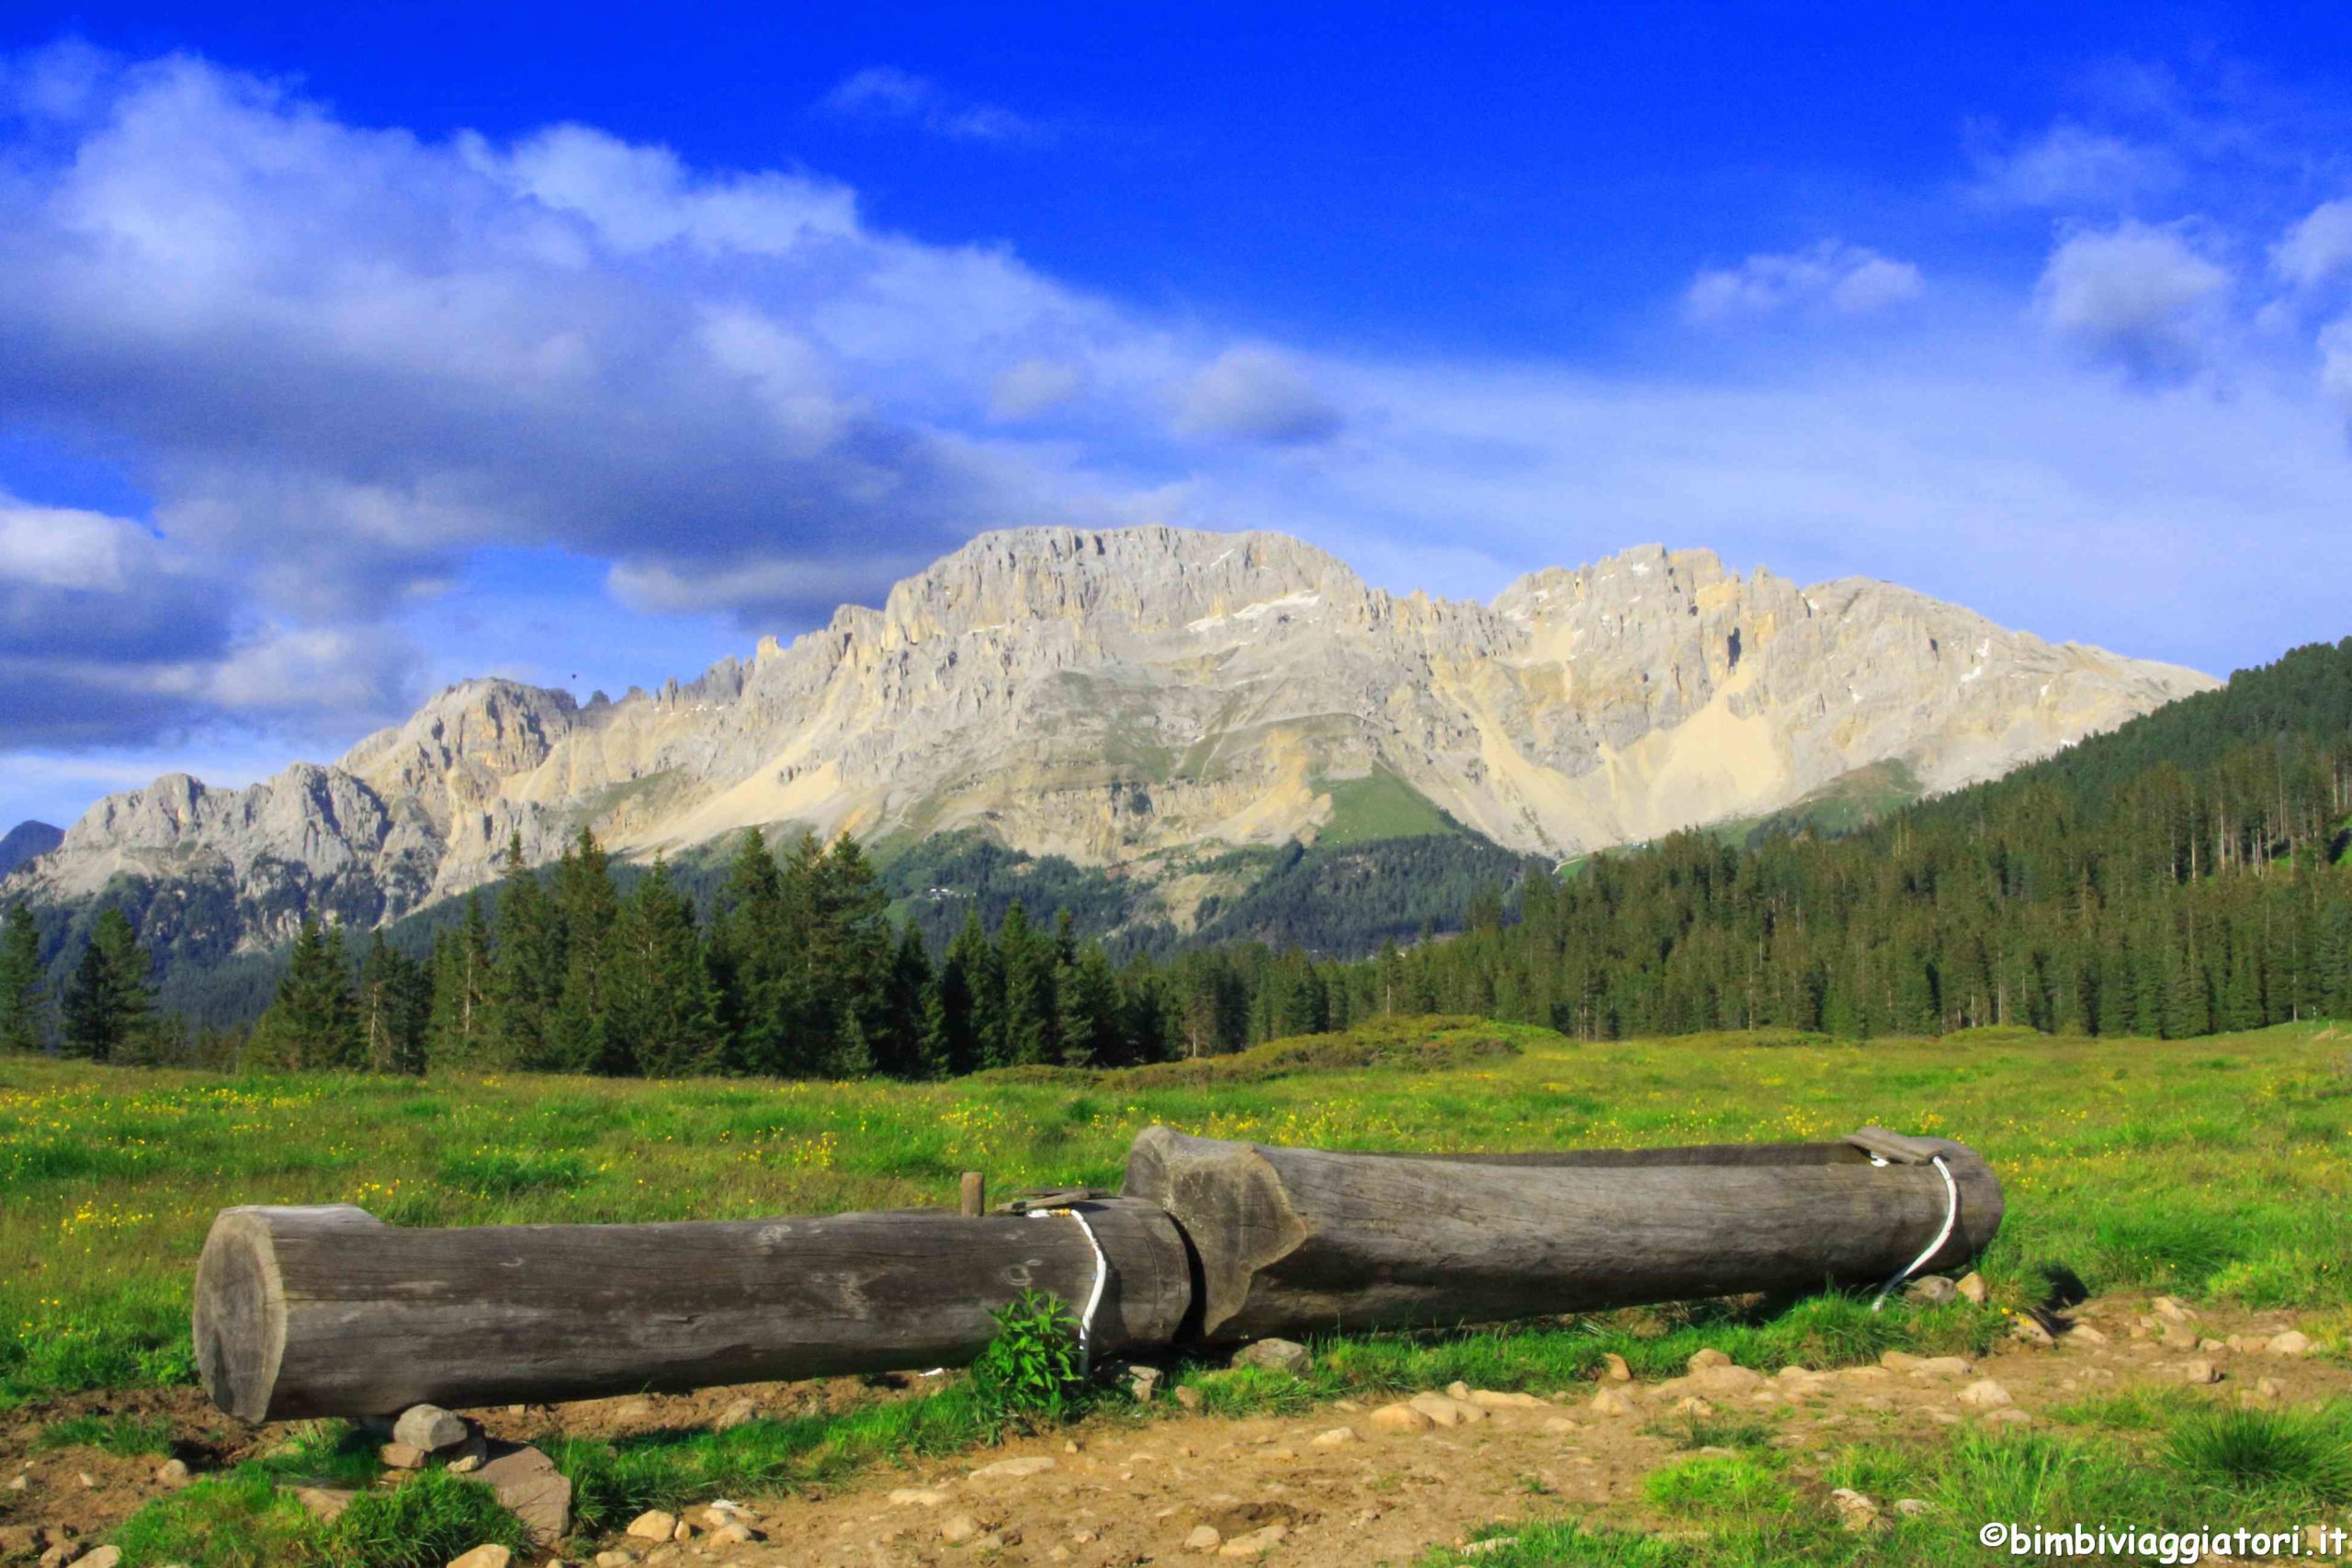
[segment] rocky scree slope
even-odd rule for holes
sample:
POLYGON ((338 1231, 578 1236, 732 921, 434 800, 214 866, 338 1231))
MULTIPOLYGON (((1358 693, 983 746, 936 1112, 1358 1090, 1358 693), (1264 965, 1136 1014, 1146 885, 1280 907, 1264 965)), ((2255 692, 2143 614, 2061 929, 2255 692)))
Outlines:
POLYGON ((1285 536, 1138 529, 1026 529, 985 535, 893 589, 881 609, 843 606, 822 629, 616 702, 492 679, 460 682, 328 767, 301 762, 249 789, 216 791, 184 774, 102 800, 4 888, 39 901, 83 900, 122 874, 210 893, 187 900, 248 948, 281 941, 306 910, 368 925, 490 880, 512 832, 534 860, 549 859, 583 822, 627 854, 673 853, 761 823, 871 836, 977 829, 1012 848, 1145 876, 1169 875, 1199 852, 1313 838, 1333 825, 1335 783, 1376 778, 1419 794, 1460 824, 1510 849, 1562 857, 1785 807, 1860 768, 1899 761, 1930 792, 1987 778, 2213 682, 2203 674, 2003 629, 1972 612, 1883 582, 1849 579, 1802 588, 1765 571, 1733 575, 1709 552, 1636 548, 1589 566, 1533 572, 1486 604, 1374 590, 1336 558, 1285 536))

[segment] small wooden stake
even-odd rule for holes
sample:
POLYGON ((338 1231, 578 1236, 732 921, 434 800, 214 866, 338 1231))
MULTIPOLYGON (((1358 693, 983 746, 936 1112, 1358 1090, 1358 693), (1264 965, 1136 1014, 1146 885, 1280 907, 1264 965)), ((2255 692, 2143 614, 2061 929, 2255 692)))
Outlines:
POLYGON ((976 1171, 962 1172, 960 1189, 960 1213, 966 1217, 980 1217, 985 1212, 985 1179, 983 1173, 976 1171))

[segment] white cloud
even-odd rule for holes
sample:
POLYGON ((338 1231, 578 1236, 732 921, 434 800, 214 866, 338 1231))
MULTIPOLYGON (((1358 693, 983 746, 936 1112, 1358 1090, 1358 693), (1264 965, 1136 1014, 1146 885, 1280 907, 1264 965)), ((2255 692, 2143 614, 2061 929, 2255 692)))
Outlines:
POLYGON ((2183 173, 2171 152, 2063 119, 2042 134, 2012 147, 1993 146, 1991 137, 1978 133, 1976 196, 1994 204, 2070 209, 2088 208, 2121 210, 2139 197, 2172 190, 2182 182, 2183 173))
POLYGON ((2352 264, 2352 199, 2336 199, 2320 205, 2288 231, 2271 250, 2273 269, 2297 288, 2310 288, 2329 281, 2352 264))
POLYGON ((2138 378, 2158 380, 2185 377, 2210 362, 2233 277, 2225 266, 2203 254, 2178 228, 2160 228, 2128 220, 2112 228, 2077 231, 2054 249, 2036 287, 2035 306, 2045 330, 2093 356, 2119 364, 2138 378))
POLYGON ((1031 419, 1069 400, 1084 385, 1085 374, 1078 365, 1042 357, 1024 360, 1003 372, 992 386, 989 402, 989 415, 997 421, 1012 422, 1031 419))
POLYGON ((1684 293, 1686 318, 1702 323, 1766 316, 1786 309, 1819 308, 1848 315, 1868 314, 1918 297, 1925 286, 1917 266, 1833 238, 1797 253, 1751 255, 1736 267, 1702 271, 1684 293))
POLYGON ((1182 434, 1198 436, 1228 436, 1282 446, 1318 443, 1336 435, 1344 422, 1338 409, 1318 391, 1306 368, 1289 354, 1266 344, 1247 344, 1227 350, 1198 371, 1182 387, 1176 427, 1182 434))
POLYGON ((2318 345, 2322 358, 2321 389, 2345 409, 2346 414, 2352 414, 2352 317, 2331 323, 2319 333, 2318 345))
POLYGON ((89 511, 25 506, 0 496, 0 581, 48 588, 121 592, 128 578, 127 558, 144 553, 153 547, 134 523, 89 511))
POLYGON ((1001 142, 1037 140, 1044 131, 1035 122, 1001 107, 955 96, 930 79, 884 64, 859 70, 842 81, 818 103, 820 111, 842 118, 903 121, 951 139, 1001 142))

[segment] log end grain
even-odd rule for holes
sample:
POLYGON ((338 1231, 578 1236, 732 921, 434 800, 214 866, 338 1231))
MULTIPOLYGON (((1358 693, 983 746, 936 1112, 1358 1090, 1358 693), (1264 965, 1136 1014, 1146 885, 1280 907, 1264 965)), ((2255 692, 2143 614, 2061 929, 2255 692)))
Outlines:
POLYGON ((255 1423, 268 1418, 287 1340, 287 1306, 275 1241, 281 1232, 380 1224, 365 1211, 345 1204, 300 1208, 235 1207, 218 1214, 198 1261, 192 1310, 192 1340, 200 1378, 217 1407, 240 1419, 255 1423))

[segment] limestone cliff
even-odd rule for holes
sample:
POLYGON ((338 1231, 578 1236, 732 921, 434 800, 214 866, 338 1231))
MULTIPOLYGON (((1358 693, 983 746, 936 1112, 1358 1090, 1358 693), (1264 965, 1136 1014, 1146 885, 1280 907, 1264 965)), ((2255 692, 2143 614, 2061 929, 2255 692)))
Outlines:
POLYGON ((979 829, 1013 847, 1151 876, 1175 872, 1193 851, 1315 836, 1332 822, 1335 782, 1385 774, 1505 847, 1561 856, 1785 807, 1860 767, 1900 761, 1930 791, 1980 780, 2213 682, 2199 673, 2006 630, 1968 611, 1880 582, 1848 579, 1803 589, 1766 572, 1729 574, 1711 552, 1640 547, 1588 567, 1536 571, 1486 605, 1378 592, 1330 555, 1282 535, 1032 529, 986 535, 893 589, 882 608, 843 607, 824 628, 652 693, 593 703, 500 680, 445 690, 401 727, 368 737, 332 768, 301 764, 246 791, 213 791, 182 775, 101 802, 6 886, 41 898, 87 896, 117 874, 206 877, 239 889, 245 942, 275 941, 306 907, 372 921, 487 881, 511 832, 545 858, 582 821, 626 853, 674 852, 752 824, 797 822, 831 835, 979 829))

